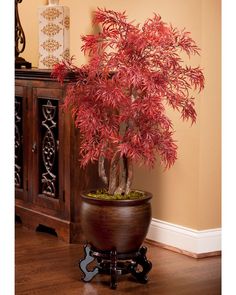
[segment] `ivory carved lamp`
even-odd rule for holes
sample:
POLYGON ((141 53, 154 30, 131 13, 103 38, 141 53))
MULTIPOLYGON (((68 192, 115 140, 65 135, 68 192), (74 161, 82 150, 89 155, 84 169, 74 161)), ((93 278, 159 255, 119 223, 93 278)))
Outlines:
POLYGON ((49 0, 48 5, 41 7, 40 6, 38 10, 39 22, 39 61, 38 68, 43 69, 52 69, 55 64, 59 62, 63 59, 67 59, 70 55, 69 50, 69 37, 70 21, 70 17, 69 8, 65 6, 59 5, 59 0, 49 0))

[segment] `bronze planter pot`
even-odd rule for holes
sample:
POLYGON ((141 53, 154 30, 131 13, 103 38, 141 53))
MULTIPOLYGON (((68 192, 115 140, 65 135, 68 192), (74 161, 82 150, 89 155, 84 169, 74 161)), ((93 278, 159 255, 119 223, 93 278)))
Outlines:
POLYGON ((87 240, 91 245, 94 248, 99 251, 110 251, 116 249, 117 253, 129 253, 138 251, 144 240, 147 234, 149 225, 151 220, 151 205, 150 201, 152 197, 152 193, 144 192, 145 196, 141 199, 133 200, 100 200, 87 197, 86 194, 82 194, 81 215, 81 223, 82 229, 87 240))

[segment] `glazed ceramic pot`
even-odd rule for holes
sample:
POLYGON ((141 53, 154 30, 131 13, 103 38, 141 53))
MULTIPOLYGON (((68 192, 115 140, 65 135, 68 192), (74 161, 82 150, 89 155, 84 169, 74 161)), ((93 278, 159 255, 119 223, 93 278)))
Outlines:
POLYGON ((86 196, 86 194, 82 194, 81 215, 81 226, 84 234, 87 240, 92 246, 94 248, 99 251, 109 251, 115 249, 119 253, 129 253, 138 251, 144 240, 147 234, 151 219, 151 205, 150 201, 153 196, 149 193, 144 191, 144 196, 142 199, 130 200, 104 200, 96 199, 86 196))

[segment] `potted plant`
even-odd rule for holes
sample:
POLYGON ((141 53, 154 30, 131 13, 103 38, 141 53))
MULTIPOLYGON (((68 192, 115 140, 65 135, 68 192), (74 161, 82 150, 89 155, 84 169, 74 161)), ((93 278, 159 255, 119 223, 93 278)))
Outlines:
POLYGON ((116 253, 130 253, 138 250, 146 236, 151 217, 151 209, 150 204, 151 194, 143 192, 132 190, 133 163, 140 163, 153 167, 158 157, 166 169, 173 165, 177 157, 177 146, 173 137, 173 126, 171 120, 166 113, 166 108, 170 107, 179 112, 183 120, 189 120, 193 123, 197 120, 192 90, 202 90, 204 86, 204 77, 202 71, 199 67, 185 66, 180 53, 185 53, 189 56, 199 53, 199 49, 191 37, 189 32, 175 28, 163 22, 160 16, 155 14, 141 26, 127 21, 127 14, 99 8, 94 14, 93 23, 101 28, 99 33, 82 37, 83 42, 82 51, 89 56, 89 62, 85 65, 78 67, 73 64, 73 60, 65 60, 54 67, 53 74, 61 83, 68 72, 74 72, 75 79, 69 84, 65 101, 65 107, 71 111, 76 127, 80 128, 81 140, 80 150, 81 158, 81 165, 85 166, 90 162, 98 161, 98 167, 99 175, 104 183, 105 189, 93 192, 83 196, 81 215, 83 229, 88 240, 97 251, 110 251, 115 249, 116 253))

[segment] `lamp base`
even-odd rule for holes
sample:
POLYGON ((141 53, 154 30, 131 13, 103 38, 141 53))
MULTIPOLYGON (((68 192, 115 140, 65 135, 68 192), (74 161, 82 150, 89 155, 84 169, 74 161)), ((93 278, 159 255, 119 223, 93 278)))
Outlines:
POLYGON ((24 58, 20 57, 16 57, 15 60, 15 68, 18 69, 25 68, 29 69, 32 68, 32 64, 31 63, 26 61, 24 58))

